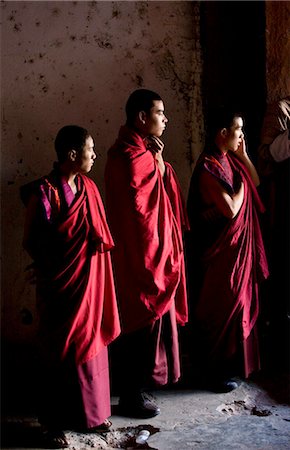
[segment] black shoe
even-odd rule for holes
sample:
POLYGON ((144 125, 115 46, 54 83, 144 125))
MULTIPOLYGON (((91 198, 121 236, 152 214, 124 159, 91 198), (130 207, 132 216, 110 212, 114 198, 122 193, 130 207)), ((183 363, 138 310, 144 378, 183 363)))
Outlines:
POLYGON ((228 380, 223 380, 215 383, 211 386, 211 390, 216 393, 227 393, 232 391, 238 388, 239 387, 239 383, 237 381, 230 379, 228 380))
POLYGON ((149 418, 154 417, 160 413, 160 409, 155 403, 152 397, 143 392, 133 397, 129 397, 122 396, 119 401, 119 414, 127 417, 142 418, 149 418))

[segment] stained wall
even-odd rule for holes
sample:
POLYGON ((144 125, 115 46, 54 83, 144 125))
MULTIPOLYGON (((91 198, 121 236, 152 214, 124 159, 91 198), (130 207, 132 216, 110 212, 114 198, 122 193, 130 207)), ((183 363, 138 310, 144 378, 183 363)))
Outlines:
POLYGON ((34 288, 28 280, 24 268, 31 262, 21 246, 24 212, 19 196, 19 186, 49 172, 55 158, 53 140, 59 128, 67 124, 78 124, 89 129, 94 138, 96 148, 100 156, 91 175, 103 193, 103 175, 107 150, 113 142, 120 126, 125 120, 124 105, 130 92, 140 87, 150 88, 158 92, 164 99, 169 124, 164 136, 166 159, 173 164, 179 177, 183 191, 186 197, 192 164, 201 147, 203 123, 201 103, 201 61, 199 35, 199 2, 173 1, 131 2, 84 2, 10 1, 1 3, 2 21, 1 65, 2 125, 1 173, 2 183, 1 197, 2 275, 2 332, 7 339, 17 341, 29 341, 34 337, 36 321, 34 288))
POLYGON ((266 40, 266 71, 267 93, 267 102, 273 102, 290 95, 290 1, 265 1, 266 15, 266 28, 265 32, 266 40))

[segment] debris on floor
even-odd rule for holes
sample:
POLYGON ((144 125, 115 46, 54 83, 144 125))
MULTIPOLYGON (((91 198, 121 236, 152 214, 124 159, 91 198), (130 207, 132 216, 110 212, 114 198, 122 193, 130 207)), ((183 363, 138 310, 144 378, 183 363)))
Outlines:
POLYGON ((243 414, 250 415, 254 415, 262 417, 271 415, 273 413, 269 409, 265 408, 265 409, 261 408, 261 405, 257 406, 253 398, 247 396, 242 400, 235 400, 232 402, 224 403, 217 407, 217 411, 230 415, 238 415, 243 414))
POLYGON ((160 431, 160 429, 148 424, 143 425, 133 426, 114 429, 104 434, 99 434, 93 433, 84 435, 84 434, 73 432, 67 432, 66 435, 70 444, 70 448, 91 448, 97 448, 98 450, 119 449, 125 449, 129 450, 138 449, 158 450, 150 447, 147 439, 145 439, 143 443, 137 443, 141 431, 148 431, 148 437, 160 431))

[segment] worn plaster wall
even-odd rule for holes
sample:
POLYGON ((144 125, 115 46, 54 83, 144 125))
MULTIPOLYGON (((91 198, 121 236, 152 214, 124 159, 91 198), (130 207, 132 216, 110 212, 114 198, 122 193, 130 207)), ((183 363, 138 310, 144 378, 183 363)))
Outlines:
POLYGON ((173 164, 180 179, 182 188, 186 197, 191 170, 192 156, 197 155, 201 148, 202 120, 200 87, 201 65, 199 38, 199 2, 169 1, 139 2, 82 2, 10 1, 1 3, 2 17, 1 69, 2 73, 2 159, 1 163, 2 191, 1 211, 2 215, 2 330, 7 340, 28 341, 34 337, 35 327, 34 289, 26 278, 24 268, 31 262, 21 247, 24 210, 19 198, 19 186, 49 172, 54 160, 53 140, 59 128, 67 124, 75 123, 88 128, 94 137, 96 148, 100 156, 91 175, 100 187, 103 195, 103 175, 107 150, 113 142, 120 126, 125 120, 124 105, 129 93, 138 87, 145 87, 158 91, 164 99, 169 125, 164 137, 166 159, 173 164))
POLYGON ((267 94, 267 101, 272 102, 280 99, 290 94, 290 1, 265 1, 266 9, 266 72, 267 94))

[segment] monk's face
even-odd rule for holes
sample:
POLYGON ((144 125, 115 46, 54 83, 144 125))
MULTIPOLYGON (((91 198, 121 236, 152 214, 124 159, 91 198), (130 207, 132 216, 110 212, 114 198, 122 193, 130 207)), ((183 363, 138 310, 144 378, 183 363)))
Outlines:
POLYGON ((154 100, 153 105, 148 113, 146 113, 145 118, 144 130, 146 135, 153 135, 159 137, 162 135, 166 127, 166 123, 169 122, 164 113, 164 103, 160 100, 154 100))
POLYGON ((235 117, 231 126, 231 127, 226 129, 226 133, 224 135, 225 142, 224 143, 228 150, 235 151, 237 150, 244 136, 243 131, 243 121, 241 117, 235 117))
POLYGON ((94 143, 93 138, 89 136, 86 140, 85 144, 81 152, 78 153, 76 160, 76 164, 79 172, 85 174, 89 172, 92 168, 95 158, 96 160, 96 155, 94 151, 94 143))

